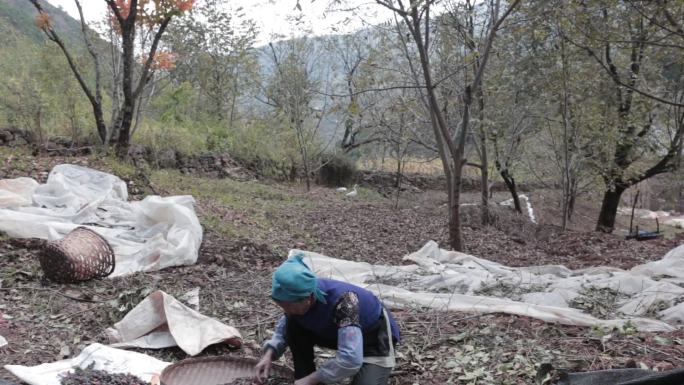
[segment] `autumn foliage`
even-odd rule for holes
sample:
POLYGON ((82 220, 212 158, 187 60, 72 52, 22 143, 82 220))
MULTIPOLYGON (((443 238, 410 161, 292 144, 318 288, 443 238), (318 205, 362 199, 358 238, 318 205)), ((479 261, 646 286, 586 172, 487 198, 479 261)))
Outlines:
POLYGON ((129 1, 125 0, 116 0, 116 4, 119 12, 122 18, 126 19, 128 16, 130 12, 130 5, 129 1))
POLYGON ((174 53, 167 51, 160 51, 155 54, 150 68, 154 70, 169 70, 175 68, 176 56, 174 53))
MULTIPOLYGON (((150 27, 151 28, 159 24, 165 19, 179 15, 190 10, 194 6, 195 0, 139 0, 137 4, 136 21, 138 25, 150 27)), ((130 0, 115 0, 116 9, 120 17, 125 20, 130 14, 130 10, 131 4, 130 0)), ((119 33, 121 33, 121 26, 115 14, 110 12, 110 25, 119 33)))
MULTIPOLYGON (((137 4, 137 18, 139 22, 144 23, 153 24, 164 18, 189 11, 193 6, 196 0, 140 0, 137 4)), ((129 0, 115 0, 117 10, 120 16, 125 19, 129 16, 131 4, 129 0)))
POLYGON ((51 20, 48 14, 40 12, 37 16, 36 15, 35 22, 36 26, 40 29, 43 30, 51 28, 51 20))

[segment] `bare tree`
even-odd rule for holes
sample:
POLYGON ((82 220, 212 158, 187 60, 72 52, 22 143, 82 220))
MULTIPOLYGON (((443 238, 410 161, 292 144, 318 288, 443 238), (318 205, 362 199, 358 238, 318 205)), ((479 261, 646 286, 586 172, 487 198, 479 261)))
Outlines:
POLYGON ((470 110, 480 87, 496 34, 506 18, 518 4, 519 0, 512 1, 508 8, 500 15, 501 0, 491 1, 486 37, 471 54, 477 62, 474 77, 465 82, 460 92, 461 120, 458 127, 449 126, 436 91, 437 84, 433 78, 433 66, 430 55, 432 40, 432 7, 436 1, 409 0, 408 2, 400 0, 376 0, 377 3, 391 10, 406 26, 417 51, 426 94, 427 104, 440 156, 447 181, 447 188, 449 199, 449 230, 451 247, 455 250, 464 250, 464 245, 461 232, 460 209, 460 197, 463 166, 468 162, 464 159, 466 140, 470 131, 470 110))
POLYGON ((313 67, 315 51, 313 46, 306 38, 294 39, 281 43, 277 49, 273 43, 269 43, 270 53, 269 58, 274 69, 265 91, 267 100, 264 102, 275 108, 277 113, 285 120, 284 124, 290 127, 294 132, 296 140, 297 149, 300 155, 306 183, 307 191, 309 191, 311 186, 312 161, 317 153, 315 149, 319 130, 326 105, 319 109, 315 108, 316 101, 314 100, 317 83, 314 79, 313 67))
MULTIPOLYGON (((120 157, 126 157, 130 143, 131 129, 135 113, 136 104, 141 96, 154 68, 157 51, 161 38, 173 17, 192 8, 193 0, 161 1, 150 5, 150 0, 132 0, 128 3, 121 3, 114 0, 104 0, 115 21, 114 26, 121 38, 121 61, 122 69, 120 83, 113 85, 120 88, 123 99, 121 107, 113 114, 116 118, 112 130, 117 135, 117 152, 120 157), (153 32, 151 43, 143 56, 144 60, 140 68, 135 64, 136 35, 141 27, 153 32), (137 81, 135 74, 139 71, 137 81)), ((75 77, 92 105, 98 134, 103 144, 106 144, 109 136, 104 119, 101 90, 102 86, 99 57, 90 40, 88 29, 84 20, 79 1, 74 0, 79 10, 84 38, 95 67, 96 78, 94 92, 75 62, 73 56, 53 27, 50 18, 38 0, 29 0, 38 12, 38 25, 49 39, 58 45, 64 54, 75 77)))
POLYGON ((578 28, 577 34, 565 34, 564 39, 585 51, 605 72, 613 86, 611 99, 615 109, 615 135, 611 146, 604 146, 611 151, 604 154, 604 166, 599 170, 606 186, 596 227, 597 231, 611 233, 614 228, 617 211, 622 194, 627 188, 656 175, 674 170, 682 149, 684 130, 680 123, 681 117, 674 117, 673 129, 665 135, 660 127, 668 123, 663 119, 657 119, 657 105, 680 107, 682 83, 681 78, 664 85, 664 96, 644 91, 642 85, 648 78, 648 57, 655 57, 665 49, 681 49, 677 47, 663 47, 659 44, 663 35, 672 36, 672 20, 677 30, 677 22, 666 17, 669 12, 666 2, 653 2, 660 7, 657 14, 648 16, 643 9, 632 7, 644 2, 623 1, 621 7, 610 7, 607 2, 601 1, 590 4, 579 2, 569 16, 578 28), (650 152, 657 159, 646 168, 638 167, 643 157, 650 152), (653 146, 648 143, 659 137, 665 138, 665 143, 653 146), (595 23, 600 20, 600 27, 595 23))

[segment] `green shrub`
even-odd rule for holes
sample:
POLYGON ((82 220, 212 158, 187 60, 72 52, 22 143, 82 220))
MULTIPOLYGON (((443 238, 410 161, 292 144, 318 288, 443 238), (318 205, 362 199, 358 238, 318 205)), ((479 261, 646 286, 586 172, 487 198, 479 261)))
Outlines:
POLYGON ((350 185, 353 181, 356 173, 356 167, 354 162, 343 154, 329 154, 323 157, 322 163, 323 163, 318 172, 318 180, 320 184, 331 187, 350 185))

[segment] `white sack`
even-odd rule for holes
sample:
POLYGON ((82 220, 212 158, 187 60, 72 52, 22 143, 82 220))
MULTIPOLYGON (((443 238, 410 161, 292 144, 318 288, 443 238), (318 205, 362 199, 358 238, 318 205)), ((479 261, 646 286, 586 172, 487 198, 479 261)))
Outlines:
POLYGON ((25 238, 60 239, 76 227, 83 225, 97 232, 105 238, 113 248, 116 258, 116 267, 111 277, 126 275, 139 271, 151 271, 179 265, 190 265, 196 262, 202 238, 202 229, 194 210, 194 199, 190 196, 175 196, 169 197, 149 196, 139 202, 127 202, 128 195, 125 182, 113 175, 79 166, 64 164, 53 167, 46 184, 34 187, 29 206, 24 205, 31 183, 24 178, 0 181, 0 198, 21 190, 22 199, 7 200, 12 204, 5 206, 0 202, 0 230, 12 237, 25 238))
POLYGON ((47 363, 31 367, 16 365, 7 365, 3 367, 21 380, 31 385, 60 385, 60 377, 70 372, 74 367, 87 368, 90 364, 94 363, 93 369, 105 371, 114 374, 119 373, 132 374, 149 383, 153 376, 160 374, 164 368, 171 364, 143 354, 117 349, 95 343, 85 348, 78 356, 71 359, 58 361, 53 363, 47 363))
POLYGON ((684 317, 684 306, 675 304, 684 298, 684 287, 679 285, 684 279, 684 245, 672 250, 661 260, 638 266, 628 271, 610 267, 598 267, 573 271, 562 266, 549 265, 516 268, 457 252, 441 250, 435 242, 431 241, 418 251, 404 257, 404 261, 412 261, 414 265, 394 266, 375 265, 332 258, 311 252, 292 250, 289 255, 300 252, 305 254, 304 261, 321 277, 331 278, 353 283, 371 290, 389 305, 403 308, 419 306, 440 310, 471 312, 500 312, 531 317, 546 321, 570 325, 620 327, 630 322, 641 331, 672 331, 684 317), (611 289, 621 294, 615 304, 620 318, 605 320, 596 318, 578 309, 570 308, 569 303, 583 291, 589 289, 611 289), (519 300, 478 295, 478 290, 497 286, 520 289, 519 300), (655 305, 668 307, 659 312, 661 320, 646 318, 644 314, 652 314, 655 305))
POLYGON ((120 321, 106 331, 115 347, 130 347, 158 349, 174 346, 178 346, 190 356, 196 355, 212 344, 223 342, 239 346, 241 342, 241 336, 238 330, 199 313, 162 291, 156 291, 148 296, 135 307, 120 321))

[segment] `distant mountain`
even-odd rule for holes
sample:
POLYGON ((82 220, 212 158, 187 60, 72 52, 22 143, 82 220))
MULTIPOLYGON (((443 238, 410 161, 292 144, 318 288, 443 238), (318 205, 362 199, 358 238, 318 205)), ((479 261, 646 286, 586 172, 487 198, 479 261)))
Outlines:
MULTIPOLYGON (((0 0, 0 47, 12 47, 16 49, 40 49, 47 39, 45 35, 35 24, 37 12, 29 0, 0 0)), ((341 40, 344 36, 332 35, 313 36, 308 39, 312 47, 313 55, 309 58, 311 67, 316 69, 310 74, 323 88, 327 88, 326 83, 340 84, 344 82, 344 75, 339 66, 341 61, 329 50, 324 48, 332 42, 341 40)), ((52 23, 59 35, 71 48, 77 51, 85 48, 80 21, 72 17, 59 7, 52 6, 47 0, 39 0, 46 12, 50 15, 52 23)), ((255 47, 263 76, 268 76, 273 73, 272 51, 269 45, 255 47)), ((327 138, 340 136, 339 123, 344 115, 339 113, 325 118, 321 126, 322 136, 327 138)), ((286 50, 287 45, 292 42, 286 40, 272 43, 276 51, 286 50)), ((262 104, 253 99, 248 102, 259 108, 267 108, 262 104)), ((106 47, 107 43, 101 40, 101 45, 96 42, 96 46, 106 47)), ((0 64, 4 60, 0 56, 0 64)), ((323 104, 321 99, 317 104, 323 104)))
MULTIPOLYGON (((35 23, 37 12, 32 4, 27 0, 0 0, 0 44, 7 43, 9 39, 34 42, 38 44, 43 42, 46 38, 42 31, 38 29, 35 23)), ((81 26, 79 21, 73 18, 60 8, 55 7, 46 1, 41 1, 41 4, 46 12, 50 15, 53 26, 63 40, 75 44, 82 44, 81 26)))

